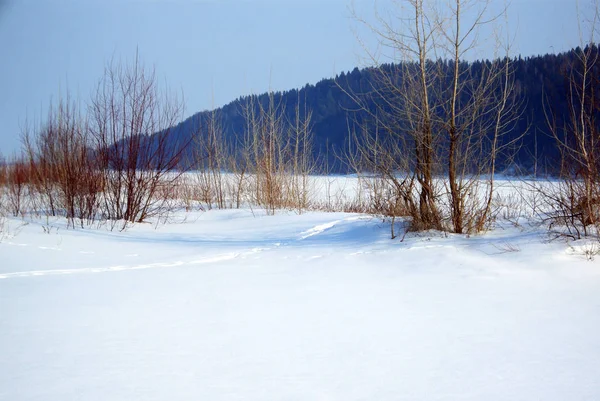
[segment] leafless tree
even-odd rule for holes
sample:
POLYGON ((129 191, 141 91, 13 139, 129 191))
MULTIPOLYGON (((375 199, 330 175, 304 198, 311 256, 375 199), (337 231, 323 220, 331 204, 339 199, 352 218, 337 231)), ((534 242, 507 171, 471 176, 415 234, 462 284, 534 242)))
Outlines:
POLYGON ((354 15, 378 37, 385 56, 391 57, 392 64, 381 63, 379 54, 366 49, 375 66, 372 70, 373 84, 369 93, 361 94, 346 91, 371 118, 371 123, 363 126, 354 159, 360 167, 376 173, 390 189, 386 208, 388 215, 410 215, 412 230, 434 229, 463 233, 477 232, 486 228, 491 218, 491 201, 494 191, 494 175, 498 154, 512 144, 505 141, 504 135, 518 116, 513 100, 513 82, 508 43, 504 45, 505 55, 492 62, 480 62, 476 68, 464 61, 478 46, 478 37, 483 26, 494 23, 498 16, 489 13, 490 0, 452 0, 442 7, 437 1, 407 0, 396 3, 397 7, 384 15, 377 11, 376 24, 354 15))
POLYGON ((125 228, 127 222, 140 222, 163 211, 169 199, 169 194, 180 174, 177 169, 183 153, 192 138, 182 140, 183 136, 178 136, 174 128, 181 119, 184 110, 183 100, 167 91, 159 89, 154 69, 146 69, 141 63, 137 54, 134 61, 128 65, 112 62, 107 66, 89 106, 90 127, 102 171, 106 172, 104 188, 104 205, 106 217, 111 220, 114 228, 118 220, 123 221, 120 227, 125 228))
POLYGON ((568 102, 568 113, 561 122, 557 112, 553 110, 551 99, 546 99, 544 105, 548 125, 561 154, 561 181, 550 188, 541 188, 550 210, 551 227, 566 227, 566 234, 578 239, 584 236, 594 235, 600 237, 600 160, 598 156, 600 149, 600 103, 597 98, 600 94, 600 53, 595 39, 599 28, 600 9, 599 1, 592 1, 584 17, 577 1, 579 21, 584 18, 584 23, 578 23, 581 46, 574 50, 575 57, 567 67, 565 73, 569 84, 565 94, 568 102))

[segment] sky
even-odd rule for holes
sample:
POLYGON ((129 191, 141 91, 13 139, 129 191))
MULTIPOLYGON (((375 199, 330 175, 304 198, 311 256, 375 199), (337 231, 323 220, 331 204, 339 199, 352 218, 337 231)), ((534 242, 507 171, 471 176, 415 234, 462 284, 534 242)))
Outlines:
MULTIPOLYGON (((243 95, 296 88, 365 65, 365 52, 357 37, 370 49, 377 44, 375 38, 352 18, 349 10, 352 0, 0 0, 0 153, 8 156, 20 149, 20 132, 25 124, 43 118, 51 101, 67 91, 84 106, 110 60, 131 60, 137 51, 146 66, 154 66, 161 83, 184 94, 186 107, 185 116, 223 105, 243 95)), ((514 40, 513 52, 524 56, 563 51, 578 45, 576 0, 512 0, 509 6, 508 27, 514 40)), ((374 1, 354 0, 356 11, 367 19, 372 18, 374 1)), ((378 0, 377 7, 387 9, 393 0, 378 0)), ((503 8, 504 0, 492 0, 492 7, 503 8)), ((480 55, 489 58, 484 47, 480 55)))

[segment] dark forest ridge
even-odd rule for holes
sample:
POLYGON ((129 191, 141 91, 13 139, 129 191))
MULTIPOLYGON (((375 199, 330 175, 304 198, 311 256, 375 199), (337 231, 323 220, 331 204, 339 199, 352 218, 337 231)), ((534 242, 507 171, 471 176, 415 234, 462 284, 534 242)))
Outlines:
MULTIPOLYGON (((511 63, 515 84, 514 96, 516 103, 520 104, 520 116, 508 136, 515 138, 522 136, 514 162, 524 172, 530 172, 536 164, 541 172, 545 171, 558 156, 554 140, 549 134, 545 111, 556 117, 558 126, 562 125, 562 118, 567 112, 567 99, 568 77, 564 76, 568 65, 576 60, 576 49, 567 52, 512 59, 511 63)), ((345 92, 365 94, 372 91, 374 66, 341 73, 334 78, 323 79, 315 84, 307 84, 303 88, 273 93, 275 103, 284 109, 287 116, 291 119, 297 105, 304 114, 304 107, 312 112, 313 152, 321 160, 326 159, 329 167, 335 172, 345 171, 337 156, 349 145, 349 132, 357 121, 364 122, 368 117, 345 92)), ((213 115, 217 120, 227 143, 233 147, 243 136, 245 121, 242 110, 253 99, 266 106, 270 95, 264 93, 259 95, 243 96, 222 107, 197 113, 176 126, 178 136, 188 137, 202 128, 213 115)), ((491 61, 464 62, 465 67, 476 75, 480 72, 483 64, 491 61)), ((387 64, 379 68, 392 69, 399 66, 387 64)), ((593 72, 598 75, 598 66, 593 72)), ((501 163, 501 168, 510 167, 501 163)))

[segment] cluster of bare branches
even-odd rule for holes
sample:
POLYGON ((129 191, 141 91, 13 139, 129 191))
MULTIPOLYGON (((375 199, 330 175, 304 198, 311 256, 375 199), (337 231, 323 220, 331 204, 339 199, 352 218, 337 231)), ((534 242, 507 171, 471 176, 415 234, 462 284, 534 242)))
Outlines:
POLYGON ((566 66, 565 73, 569 83, 564 94, 568 102, 568 114, 561 119, 552 109, 551 99, 547 99, 544 105, 549 128, 561 153, 560 180, 549 188, 540 188, 550 211, 549 216, 551 230, 578 239, 588 235, 600 238, 600 161, 598 157, 600 150, 600 52, 595 41, 600 15, 600 4, 594 1, 590 12, 586 12, 587 24, 579 24, 579 30, 582 46, 574 50, 575 58, 566 66))
POLYGON ((8 160, 7 164, 3 167, 5 178, 4 193, 3 199, 4 207, 12 216, 23 216, 26 210, 28 198, 28 186, 32 179, 32 173, 28 163, 21 157, 15 155, 8 160))
POLYGON ((516 142, 507 143, 503 137, 518 116, 518 109, 513 100, 513 78, 508 45, 504 46, 504 56, 495 61, 478 63, 479 72, 462 61, 476 49, 479 30, 499 17, 489 14, 490 2, 485 0, 454 0, 445 8, 440 8, 437 3, 420 0, 401 1, 404 14, 377 14, 377 24, 356 17, 380 39, 381 48, 390 50, 393 64, 381 64, 379 54, 369 53, 371 60, 375 64, 373 84, 369 93, 346 93, 372 118, 354 135, 357 145, 351 158, 356 170, 373 172, 383 182, 379 185, 387 195, 381 198, 382 214, 392 216, 410 216, 412 230, 445 230, 457 233, 471 233, 486 230, 493 218, 491 207, 494 190, 494 176, 498 155, 516 142))
POLYGON ((221 209, 226 207, 227 190, 224 173, 233 161, 229 155, 221 124, 216 111, 213 111, 210 115, 204 126, 197 130, 197 134, 194 138, 194 151, 195 149, 193 164, 197 167, 197 172, 194 176, 194 187, 199 192, 196 197, 210 209, 214 206, 221 209))
POLYGON ((5 234, 6 217, 5 214, 5 204, 6 200, 5 195, 5 190, 7 186, 8 172, 6 161, 4 157, 0 151, 0 242, 5 234))
POLYGON ((110 221, 140 222, 161 212, 170 200, 168 196, 180 174, 179 165, 184 152, 190 140, 182 140, 182 136, 176 135, 174 128, 183 116, 183 101, 169 92, 160 92, 154 70, 146 70, 140 63, 136 54, 135 62, 130 66, 109 64, 91 101, 89 114, 90 122, 90 132, 100 169, 105 172, 103 206, 105 215, 110 221))
POLYGON ((137 56, 131 65, 109 63, 85 112, 68 96, 50 107, 46 120, 37 127, 26 127, 23 133, 23 155, 11 161, 3 168, 7 170, 6 179, 7 197, 12 214, 23 214, 23 200, 27 192, 33 211, 51 216, 65 216, 72 227, 89 225, 95 222, 108 222, 111 228, 124 229, 128 224, 143 221, 168 209, 172 190, 181 172, 179 168, 181 156, 187 144, 174 134, 173 129, 182 117, 184 103, 177 97, 160 91, 154 71, 143 68, 137 56))
POLYGON ((291 115, 270 93, 267 103, 253 95, 242 111, 247 123, 243 137, 237 142, 228 144, 224 137, 219 114, 215 112, 190 133, 176 131, 183 112, 183 103, 179 97, 159 91, 154 71, 143 67, 136 56, 133 64, 110 63, 86 107, 82 107, 68 96, 51 105, 46 119, 37 126, 26 125, 22 135, 23 153, 1 166, 0 176, 3 199, 12 214, 21 215, 27 210, 40 215, 66 217, 71 227, 105 223, 114 228, 124 229, 130 224, 169 212, 184 199, 188 208, 194 200, 204 207, 240 207, 245 204, 262 206, 271 214, 280 208, 292 209, 302 212, 310 206, 311 181, 309 175, 315 167, 312 148, 311 111, 299 104, 291 115), (183 171, 192 166, 194 171, 183 178, 183 171))
POLYGON ((243 114, 246 121, 246 126, 242 154, 244 169, 249 175, 251 191, 251 203, 263 206, 270 213, 274 213, 277 208, 292 208, 301 211, 307 208, 309 203, 309 174, 315 169, 315 162, 312 156, 311 112, 305 109, 301 114, 300 101, 296 106, 293 119, 286 118, 285 107, 275 99, 275 95, 271 92, 268 96, 268 104, 264 105, 254 97, 244 106, 243 114))
MULTIPOLYGON (((241 105, 241 113, 245 121, 245 130, 237 141, 229 144, 224 138, 218 112, 213 112, 206 121, 198 122, 200 126, 196 133, 193 160, 195 171, 186 177, 186 185, 182 188, 185 198, 192 198, 209 208, 240 207, 244 205, 264 207, 268 214, 273 214, 278 209, 296 210, 299 214, 311 206, 312 183, 310 176, 316 166, 312 146, 311 112, 305 105, 301 108, 300 99, 292 113, 288 113, 272 91, 265 100, 252 95, 247 102, 241 105)), ((190 201, 185 206, 190 208, 190 201)))
POLYGON ((26 159, 32 175, 29 185, 30 199, 37 201, 36 210, 52 216, 63 213, 73 227, 77 219, 80 225, 89 224, 95 220, 104 183, 103 173, 94 156, 89 136, 89 128, 86 121, 82 116, 76 103, 67 96, 66 100, 60 99, 56 106, 51 106, 45 124, 34 134, 26 130, 23 134, 23 141, 26 159))

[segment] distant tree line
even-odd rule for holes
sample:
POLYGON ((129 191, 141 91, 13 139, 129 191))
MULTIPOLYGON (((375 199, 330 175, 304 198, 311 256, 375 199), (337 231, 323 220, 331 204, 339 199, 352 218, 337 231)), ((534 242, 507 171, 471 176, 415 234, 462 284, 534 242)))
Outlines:
MULTIPOLYGON (((348 147, 353 145, 350 133, 358 126, 373 125, 369 115, 346 93, 372 94, 377 86, 376 71, 385 70, 399 74, 406 70, 397 64, 388 64, 377 67, 363 68, 341 73, 334 78, 324 79, 313 85, 309 83, 300 89, 241 97, 216 110, 198 112, 174 128, 180 139, 192 135, 214 118, 218 120, 225 142, 231 147, 235 147, 242 139, 246 122, 244 111, 250 105, 266 108, 270 101, 280 104, 290 120, 298 107, 301 113, 312 112, 313 156, 323 171, 343 173, 352 171, 341 155, 345 154, 348 147)), ((570 66, 577 62, 577 55, 583 50, 590 50, 593 54, 598 54, 598 47, 592 43, 588 49, 575 48, 565 53, 515 58, 510 60, 514 82, 513 102, 520 105, 519 117, 511 127, 508 138, 520 138, 518 151, 509 158, 499 156, 497 171, 508 171, 525 174, 555 174, 560 153, 547 118, 550 110, 555 120, 554 125, 560 127, 564 125, 564 119, 569 113, 569 104, 564 92, 568 90, 570 81, 567 72, 570 66)), ((461 61, 461 67, 475 79, 479 78, 486 67, 504 60, 480 60, 472 62, 461 61)), ((439 68, 452 68, 450 60, 437 60, 430 63, 437 63, 439 68)), ((600 77, 600 65, 594 65, 591 73, 600 77)), ((379 101, 373 94, 370 108, 375 109, 379 101)))

